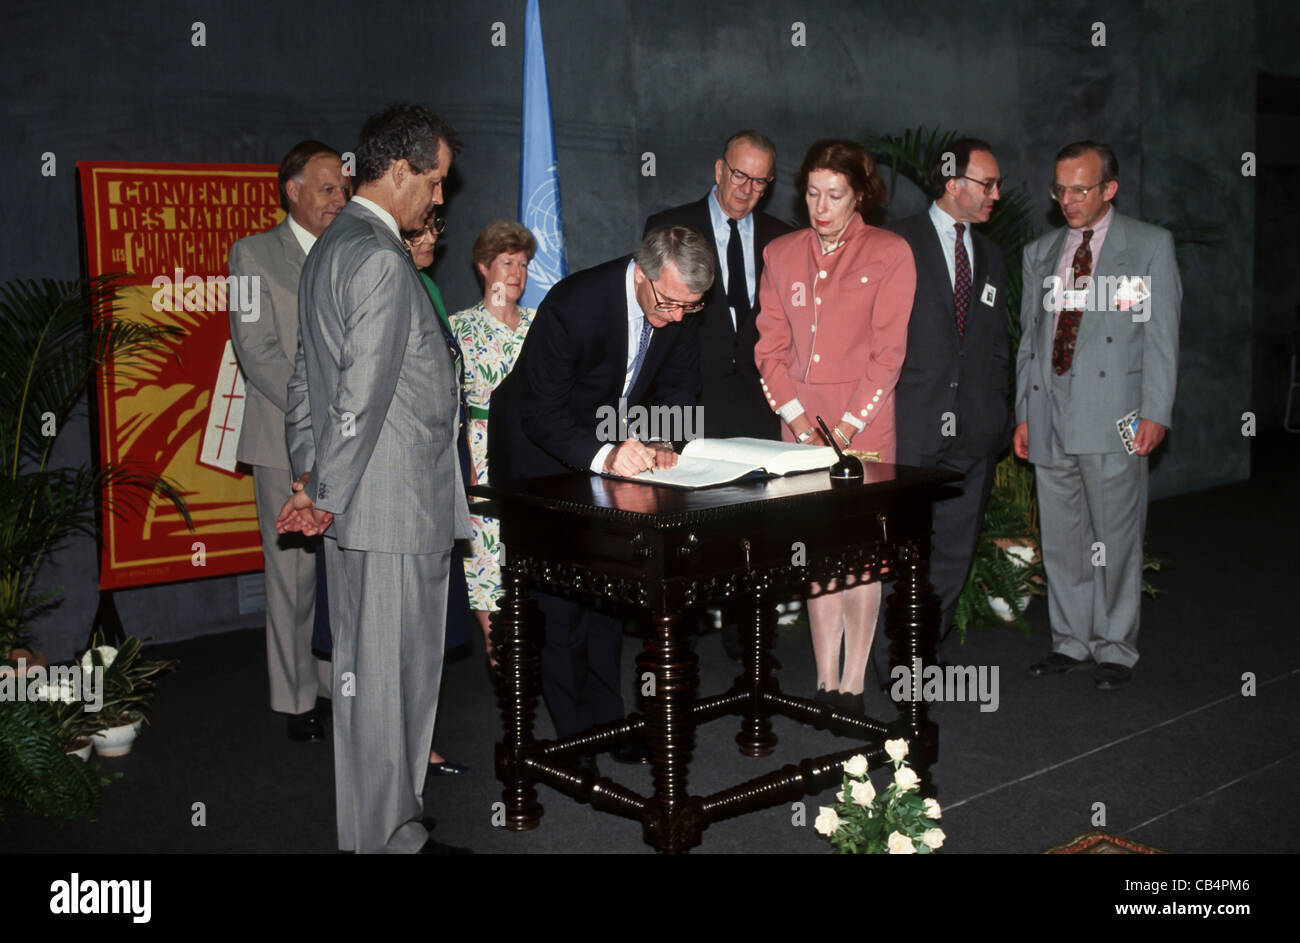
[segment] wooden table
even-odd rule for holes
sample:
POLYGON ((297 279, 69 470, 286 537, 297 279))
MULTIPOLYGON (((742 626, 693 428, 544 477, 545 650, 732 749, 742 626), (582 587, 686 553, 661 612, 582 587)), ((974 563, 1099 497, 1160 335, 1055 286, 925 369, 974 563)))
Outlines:
POLYGON ((940 605, 927 580, 932 497, 953 474, 930 469, 869 463, 863 483, 832 484, 824 471, 689 492, 575 473, 472 488, 471 493, 491 500, 477 508, 501 519, 505 597, 491 629, 500 667, 498 695, 503 717, 503 739, 496 747, 496 772, 503 785, 508 830, 535 829, 543 814, 535 786, 541 782, 594 808, 640 821, 646 843, 663 852, 683 852, 698 844, 708 824, 820 791, 841 777, 840 763, 860 752, 874 765, 884 760, 883 740, 901 736, 909 741, 909 760, 928 786, 928 769, 937 758, 938 734, 923 700, 904 700, 889 725, 782 692, 772 669, 773 611, 777 594, 854 572, 898 582, 885 613, 892 665, 933 664, 940 605), (527 588, 570 590, 649 614, 651 631, 636 661, 639 676, 653 675, 653 694, 624 720, 559 740, 539 741, 532 735, 540 691, 538 613, 527 588), (777 743, 769 718, 777 713, 854 739, 854 746, 779 769, 708 796, 692 795, 687 786, 696 725, 730 714, 741 717, 736 742, 744 756, 769 756, 777 743), (746 635, 742 672, 728 692, 697 698, 698 658, 689 648, 682 613, 714 599, 748 599, 753 628, 746 635), (654 792, 647 796, 574 766, 575 754, 596 753, 633 739, 642 739, 651 754, 654 792))

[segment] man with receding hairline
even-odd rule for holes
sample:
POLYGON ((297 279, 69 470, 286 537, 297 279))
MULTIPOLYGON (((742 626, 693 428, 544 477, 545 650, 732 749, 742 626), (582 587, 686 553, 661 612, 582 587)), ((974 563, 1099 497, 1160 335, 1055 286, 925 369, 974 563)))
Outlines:
POLYGON ((1176 385, 1182 289, 1170 232, 1116 212, 1111 204, 1119 188, 1117 159, 1109 146, 1082 140, 1064 148, 1057 154, 1051 191, 1068 225, 1035 240, 1024 251, 1021 343, 1017 363, 1015 452, 1034 463, 1052 639, 1050 653, 1027 670, 1032 678, 1061 675, 1096 663, 1094 683, 1105 692, 1128 686, 1137 659, 1149 455, 1160 445, 1171 423, 1176 385))
MULTIPOLYGON (((907 351, 895 393, 898 463, 942 468, 962 475, 949 496, 934 503, 930 579, 941 601, 940 642, 949 634, 958 600, 970 570, 997 459, 1010 441, 1010 344, 1005 303, 1005 266, 1000 248, 974 226, 988 221, 1000 196, 1001 170, 989 144, 969 137, 954 141, 930 168, 930 205, 925 212, 889 223, 888 228, 907 239, 917 268, 917 288, 908 325, 907 351)), ((883 686, 889 682, 887 642, 878 631, 873 651, 877 675, 883 686)))
POLYGON ((231 339, 246 382, 245 410, 237 453, 238 460, 252 467, 264 558, 268 671, 272 710, 287 714, 288 736, 296 741, 321 741, 325 732, 316 711, 318 697, 330 697, 330 665, 313 657, 311 642, 315 610, 319 541, 276 533, 275 521, 292 478, 284 428, 288 384, 298 340, 298 291, 300 274, 308 252, 346 203, 346 186, 339 153, 320 141, 308 140, 297 143, 283 158, 278 174, 281 205, 287 211, 284 220, 272 229, 234 242, 229 254, 230 276, 254 275, 261 296, 255 320, 245 320, 248 311, 230 310, 231 339))

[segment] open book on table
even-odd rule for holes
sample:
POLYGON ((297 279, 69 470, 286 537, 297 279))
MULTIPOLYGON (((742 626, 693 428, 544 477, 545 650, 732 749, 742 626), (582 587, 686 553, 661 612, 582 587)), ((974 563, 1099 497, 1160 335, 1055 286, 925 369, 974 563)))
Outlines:
POLYGON ((694 489, 729 483, 752 476, 759 477, 779 476, 828 468, 836 462, 837 456, 832 447, 807 445, 742 437, 732 438, 704 438, 691 441, 683 448, 676 466, 666 469, 657 469, 626 479, 660 486, 694 489))

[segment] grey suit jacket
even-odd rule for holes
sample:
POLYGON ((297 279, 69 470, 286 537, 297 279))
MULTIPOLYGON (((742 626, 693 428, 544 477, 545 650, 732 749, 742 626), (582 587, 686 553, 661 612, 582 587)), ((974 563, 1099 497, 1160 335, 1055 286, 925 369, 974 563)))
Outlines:
MULTIPOLYGON (((1142 418, 1170 427, 1176 387, 1182 288, 1170 232, 1112 211, 1113 217, 1099 258, 1094 261, 1095 280, 1142 277, 1151 294, 1145 311, 1105 310, 1105 290, 1093 293, 1099 301, 1082 314, 1071 370, 1064 429, 1056 430, 1067 454, 1092 454, 1124 451, 1115 422, 1136 408, 1142 418)), ((1052 358, 1054 309, 1050 301, 1050 284, 1064 245, 1065 228, 1047 234, 1028 245, 1023 255, 1022 334, 1017 361, 1016 421, 1028 423, 1030 462, 1047 462, 1052 410, 1049 392, 1053 377, 1052 358)))
POLYGON ((247 384, 243 422, 236 457, 247 464, 283 469, 287 483, 290 463, 285 437, 285 414, 287 407, 287 386, 292 370, 298 335, 298 287, 305 256, 286 219, 275 227, 234 242, 229 253, 229 275, 257 277, 260 297, 257 320, 244 322, 242 313, 231 306, 230 331, 234 349, 247 384))
POLYGON ((289 386, 286 431, 294 475, 311 470, 309 489, 317 508, 335 514, 333 527, 341 548, 419 554, 448 551, 456 538, 470 536, 467 502, 456 456, 458 379, 433 306, 400 239, 368 208, 349 202, 321 236, 304 267, 299 289, 300 341, 289 386))

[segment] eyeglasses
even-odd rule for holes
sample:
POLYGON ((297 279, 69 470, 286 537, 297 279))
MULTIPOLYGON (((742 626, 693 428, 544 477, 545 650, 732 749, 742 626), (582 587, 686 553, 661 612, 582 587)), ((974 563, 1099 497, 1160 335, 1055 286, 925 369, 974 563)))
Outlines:
POLYGON ((729 171, 732 184, 738 187, 744 186, 747 182, 758 193, 762 193, 773 181, 775 177, 768 177, 764 178, 754 177, 732 167, 723 156, 722 161, 729 171))
POLYGON ((681 310, 683 314, 696 313, 704 308, 704 304, 700 302, 681 302, 663 299, 658 293, 653 280, 648 280, 656 301, 655 310, 662 313, 670 313, 677 310, 681 310))
POLYGON ((982 180, 965 175, 961 175, 961 179, 969 180, 978 184, 983 188, 985 195, 991 195, 995 189, 999 191, 1005 180, 1006 179, 1001 177, 982 180))
POLYGON ((1067 202, 1066 197, 1070 197, 1068 202, 1082 202, 1091 191, 1104 185, 1106 181, 1101 181, 1097 184, 1086 186, 1065 186, 1054 183, 1049 187, 1050 196, 1058 202, 1067 202))
POLYGON ((426 234, 435 235, 441 234, 445 229, 446 222, 443 216, 437 215, 422 227, 416 230, 404 231, 402 235, 405 242, 412 244, 421 241, 426 234))

